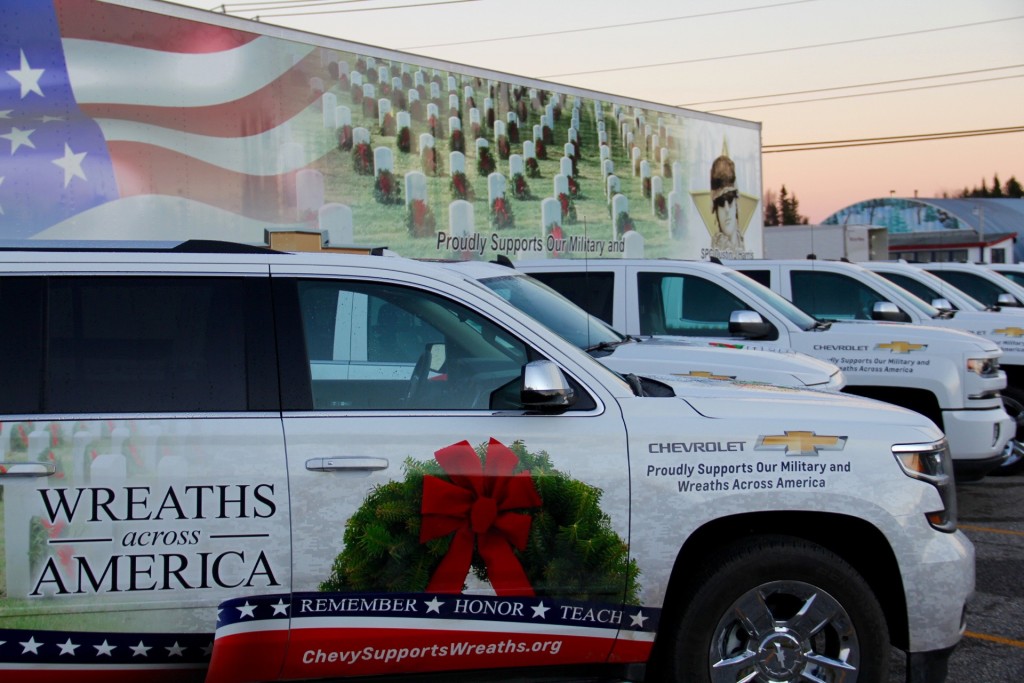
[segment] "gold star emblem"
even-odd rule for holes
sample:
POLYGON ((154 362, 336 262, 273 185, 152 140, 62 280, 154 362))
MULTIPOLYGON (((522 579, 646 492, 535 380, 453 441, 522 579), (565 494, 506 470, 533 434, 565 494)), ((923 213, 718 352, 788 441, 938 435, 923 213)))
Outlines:
POLYGON ((678 373, 674 373, 674 376, 683 377, 691 377, 702 378, 725 381, 734 380, 736 376, 726 376, 713 374, 709 371, 692 371, 686 374, 678 373))
POLYGON ((822 450, 843 450, 848 437, 842 436, 818 435, 814 432, 804 431, 786 431, 784 435, 776 435, 760 436, 754 450, 784 450, 787 455, 815 455, 822 450))
POLYGON ((1017 327, 1008 327, 994 330, 994 334, 1000 334, 1012 337, 1021 337, 1024 333, 1024 329, 1017 327))
POLYGON ((881 350, 888 349, 894 353, 907 353, 927 348, 928 345, 912 343, 904 341, 894 341, 889 343, 884 343, 876 345, 876 350, 883 349, 881 350))

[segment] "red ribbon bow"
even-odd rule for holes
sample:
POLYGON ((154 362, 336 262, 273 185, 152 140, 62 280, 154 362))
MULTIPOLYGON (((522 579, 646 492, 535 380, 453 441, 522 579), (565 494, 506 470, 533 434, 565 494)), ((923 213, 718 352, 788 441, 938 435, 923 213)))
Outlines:
POLYGON ((538 507, 542 502, 528 471, 512 474, 519 461, 514 452, 492 437, 487 448, 485 465, 467 440, 438 450, 434 456, 450 478, 450 482, 429 474, 424 477, 420 539, 422 543, 454 533, 450 548, 433 574, 427 588, 429 592, 460 593, 472 562, 474 545, 485 563, 489 580, 496 593, 503 596, 534 595, 533 589, 513 549, 524 550, 532 521, 528 514, 512 511, 538 507))

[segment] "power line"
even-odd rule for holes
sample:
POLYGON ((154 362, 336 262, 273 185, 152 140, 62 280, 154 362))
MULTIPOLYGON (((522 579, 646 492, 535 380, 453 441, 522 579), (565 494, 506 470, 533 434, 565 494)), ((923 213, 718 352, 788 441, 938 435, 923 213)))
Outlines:
POLYGON ((788 92, 782 93, 752 96, 679 104, 674 106, 687 108, 701 105, 725 103, 809 94, 839 90, 886 85, 932 79, 983 73, 1024 67, 1024 64, 1012 65, 932 75, 848 85, 788 92))
POLYGON ((762 145, 762 154, 767 154, 830 149, 916 142, 955 139, 971 137, 1017 133, 1024 133, 1024 125, 1009 127, 938 133, 932 133, 897 136, 843 140, 762 145))
POLYGON ((262 1, 231 3, 226 3, 217 7, 222 13, 237 12, 251 12, 260 9, 282 9, 300 7, 341 5, 375 1, 373 0, 269 0, 262 1))
POLYGON ((807 45, 719 56, 695 58, 684 60, 619 67, 613 67, 593 70, 556 74, 550 74, 537 77, 544 79, 597 74, 705 62, 744 57, 758 56, 841 45, 851 44, 946 31, 957 29, 980 26, 1015 20, 1024 19, 1024 15, 1005 18, 913 31, 807 45))
POLYGON ((481 0, 437 0, 432 2, 381 7, 353 9, 343 9, 327 11, 323 10, 311 12, 289 12, 261 15, 255 17, 255 19, 289 17, 295 16, 302 17, 325 15, 332 14, 379 11, 399 9, 405 9, 454 4, 459 4, 483 1, 481 0))
POLYGON ((615 29, 652 24, 656 24, 752 11, 820 1, 821 0, 792 0, 794 1, 727 10, 722 10, 681 16, 631 22, 623 22, 614 24, 571 29, 496 37, 436 44, 408 46, 397 48, 405 50, 445 47, 531 38, 615 29))
POLYGON ((703 111, 712 113, 750 109, 756 109, 794 104, 798 104, 879 95, 898 93, 980 83, 1019 78, 1024 78, 1024 74, 1004 76, 951 83, 930 85, 895 89, 865 93, 850 94, 774 103, 724 108, 707 109, 703 111))

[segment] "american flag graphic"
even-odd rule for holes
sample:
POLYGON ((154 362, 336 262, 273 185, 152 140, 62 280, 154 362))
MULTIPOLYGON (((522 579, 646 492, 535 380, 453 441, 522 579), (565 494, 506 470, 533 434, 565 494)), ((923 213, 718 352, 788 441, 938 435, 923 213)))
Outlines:
POLYGON ((245 240, 262 239, 263 228, 300 225, 295 198, 295 174, 327 154, 337 144, 322 124, 322 83, 329 80, 327 64, 319 47, 161 14, 89 0, 21 0, 5 4, 0 31, 0 239, 48 238, 144 238, 207 237, 245 240))

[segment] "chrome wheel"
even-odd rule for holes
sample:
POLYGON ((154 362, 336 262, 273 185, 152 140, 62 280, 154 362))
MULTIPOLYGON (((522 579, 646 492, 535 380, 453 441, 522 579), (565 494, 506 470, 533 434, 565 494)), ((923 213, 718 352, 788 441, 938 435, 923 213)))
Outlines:
POLYGON ((1007 475, 1014 474, 1024 469, 1024 398, 1015 390, 1008 389, 1003 392, 1003 403, 1005 411, 1015 420, 1015 433, 1004 449, 1005 458, 998 468, 990 473, 996 475, 1007 475))
POLYGON ((850 616, 838 601, 822 589, 801 581, 774 581, 757 587, 742 595, 723 616, 714 631, 709 656, 711 680, 717 683, 777 683, 793 681, 847 682, 856 681, 860 656, 860 646, 850 616))

